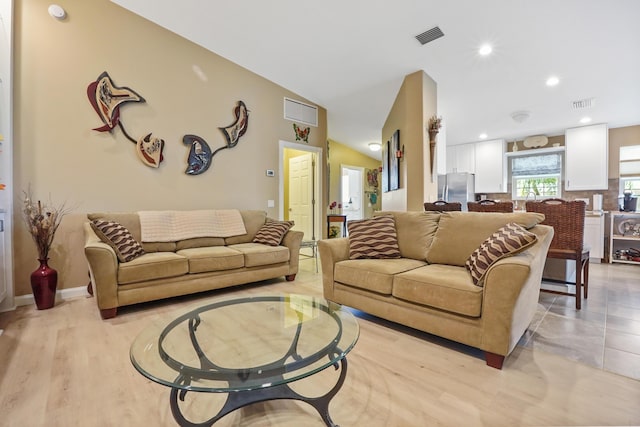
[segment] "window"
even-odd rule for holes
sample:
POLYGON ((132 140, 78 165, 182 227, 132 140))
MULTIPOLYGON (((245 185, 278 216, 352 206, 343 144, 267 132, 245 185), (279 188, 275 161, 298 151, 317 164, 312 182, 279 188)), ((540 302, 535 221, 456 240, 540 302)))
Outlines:
POLYGON ((625 190, 631 190, 635 196, 640 196, 640 145, 636 145, 634 146, 626 146, 620 147, 620 161, 619 165, 620 181, 620 194, 623 195, 625 190))
POLYGON ((538 155, 524 155, 511 158, 510 169, 512 184, 512 200, 518 200, 549 198, 557 198, 561 197, 562 164, 563 154, 558 152, 538 155))

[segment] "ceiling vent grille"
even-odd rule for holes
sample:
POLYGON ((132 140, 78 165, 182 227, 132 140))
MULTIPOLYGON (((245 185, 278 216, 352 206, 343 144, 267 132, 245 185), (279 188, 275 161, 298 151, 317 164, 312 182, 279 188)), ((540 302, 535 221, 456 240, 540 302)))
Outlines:
POLYGON ((318 125, 318 107, 285 97, 284 100, 284 118, 288 120, 317 127, 318 125))
POLYGON ((584 109, 592 108, 595 104, 595 98, 587 98, 585 99, 577 100, 572 102, 572 108, 577 110, 584 109))
POLYGON ((436 26, 414 37, 423 45, 424 45, 445 35, 444 34, 439 27, 436 26))

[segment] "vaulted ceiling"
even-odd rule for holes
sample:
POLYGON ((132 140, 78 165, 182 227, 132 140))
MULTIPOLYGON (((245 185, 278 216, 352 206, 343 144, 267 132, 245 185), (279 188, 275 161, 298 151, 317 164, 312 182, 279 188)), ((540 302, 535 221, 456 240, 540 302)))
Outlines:
POLYGON ((422 69, 438 83, 438 114, 442 116, 447 143, 455 144, 478 141, 483 132, 488 139, 505 138, 509 140, 538 134, 559 135, 567 128, 581 126, 580 119, 589 116, 592 123, 608 123, 610 128, 640 124, 640 0, 464 0, 448 1, 416 0, 327 0, 311 2, 298 0, 246 1, 226 0, 206 1, 192 0, 111 0, 116 3, 328 109, 328 137, 367 153, 368 142, 381 140, 381 129, 405 75, 422 69), (423 46, 415 36, 437 25, 445 35, 423 46), (516 111, 526 111, 530 116, 520 123, 510 116, 516 111), (487 56, 479 55, 478 49, 487 42, 494 50, 487 56), (580 100, 591 100, 591 107, 575 109, 573 103, 580 100), (544 83, 551 76, 556 76, 560 82, 551 88, 544 83))

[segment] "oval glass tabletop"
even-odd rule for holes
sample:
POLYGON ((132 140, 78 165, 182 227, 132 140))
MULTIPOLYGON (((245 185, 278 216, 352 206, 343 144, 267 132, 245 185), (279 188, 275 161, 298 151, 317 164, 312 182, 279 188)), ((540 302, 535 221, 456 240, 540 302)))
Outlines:
POLYGON ((359 336, 359 327, 353 315, 338 305, 320 298, 294 294, 281 294, 216 300, 209 304, 190 310, 176 317, 161 319, 152 323, 141 332, 131 346, 130 355, 132 363, 140 373, 154 381, 169 387, 195 391, 214 392, 226 392, 258 389, 291 382, 309 376, 341 361, 354 346, 359 336))

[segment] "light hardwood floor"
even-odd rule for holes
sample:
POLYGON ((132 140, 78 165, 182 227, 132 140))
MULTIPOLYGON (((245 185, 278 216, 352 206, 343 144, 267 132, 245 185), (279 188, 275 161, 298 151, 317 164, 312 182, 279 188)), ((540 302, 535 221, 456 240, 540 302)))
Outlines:
MULTIPOLYGON (((548 351, 535 345, 526 336, 506 361, 502 371, 487 367, 479 351, 388 323, 357 312, 361 329, 359 341, 348 357, 349 371, 344 385, 330 405, 332 419, 342 426, 557 426, 580 425, 640 425, 640 382, 548 351)), ((123 309, 115 319, 102 321, 92 298, 79 298, 59 303, 52 309, 40 312, 30 305, 0 316, 0 396, 0 426, 32 427, 39 426, 176 426, 169 408, 169 389, 144 378, 133 367, 129 359, 129 346, 137 334, 153 319, 195 304, 204 304, 219 295, 288 292, 321 295, 320 275, 316 273, 312 260, 304 260, 296 282, 280 280, 123 309)), ((321 419, 309 405, 293 401, 275 401, 247 407, 230 414, 215 425, 228 426, 323 426, 321 419)), ((220 395, 191 393, 194 421, 216 413, 222 402, 220 395)), ((337 374, 330 369, 321 374, 300 382, 297 386, 309 393, 320 393, 330 387, 337 374)), ((533 336, 542 323, 539 317, 529 333, 533 336)), ((541 298, 541 305, 548 312, 550 305, 541 298)))

